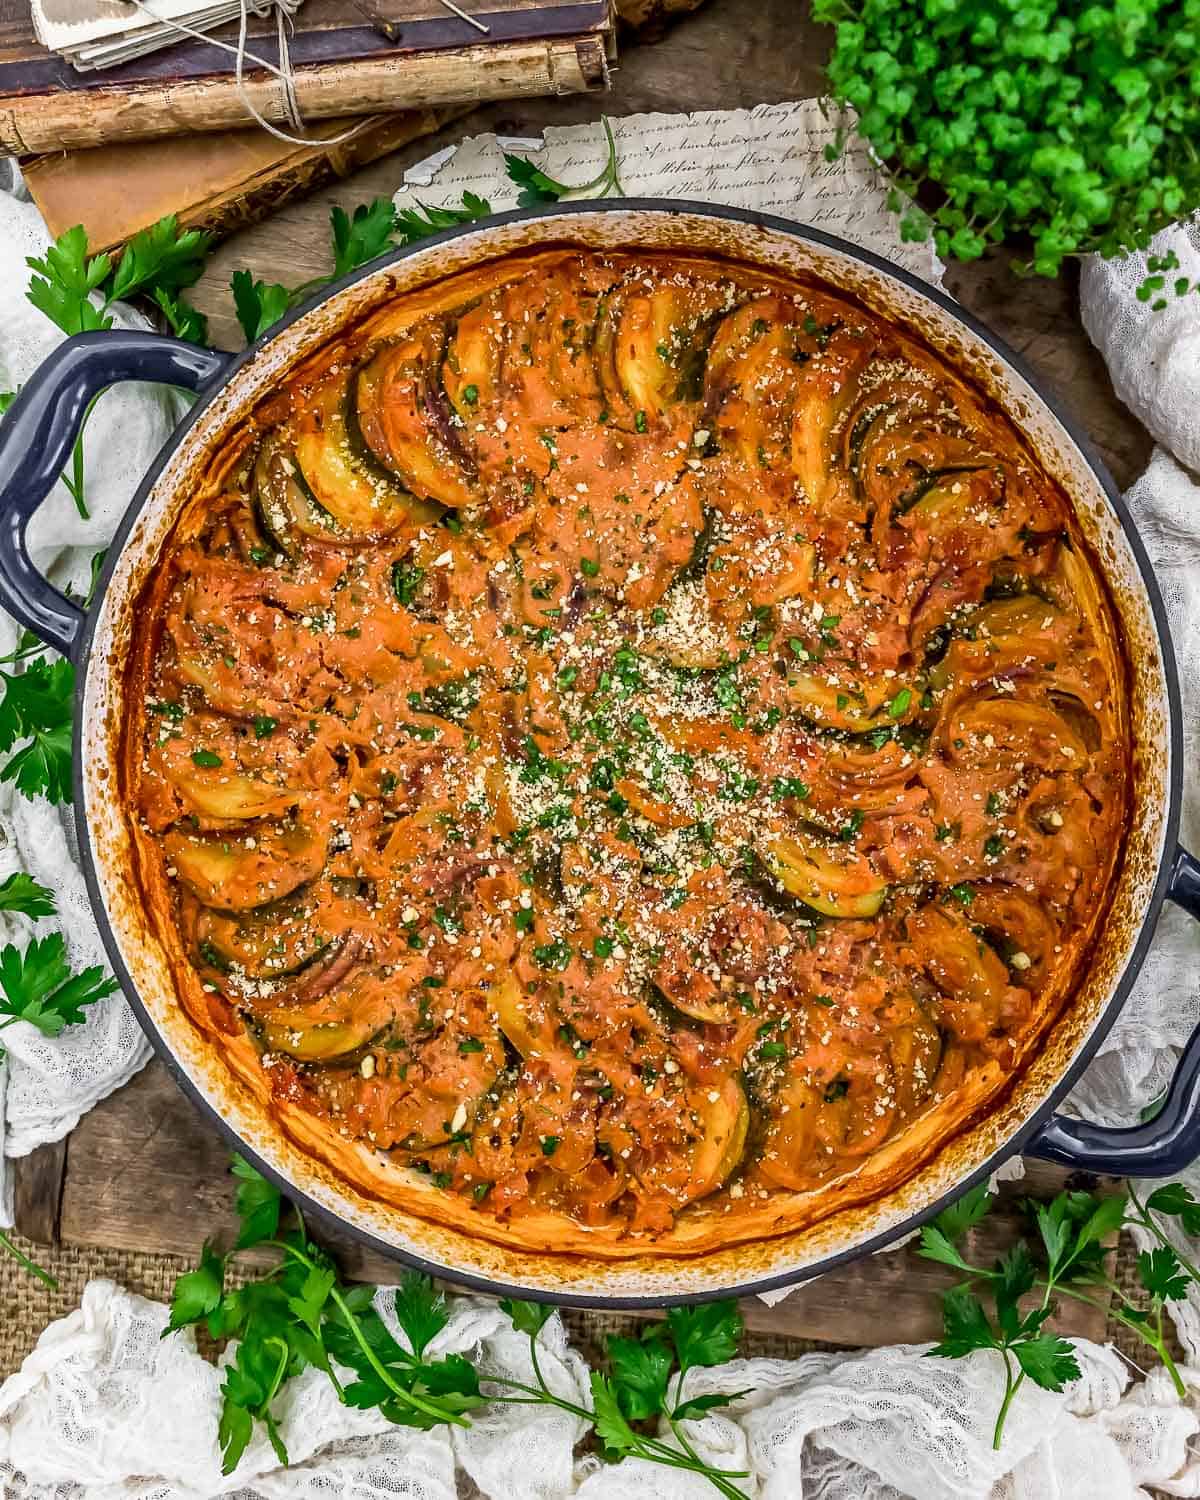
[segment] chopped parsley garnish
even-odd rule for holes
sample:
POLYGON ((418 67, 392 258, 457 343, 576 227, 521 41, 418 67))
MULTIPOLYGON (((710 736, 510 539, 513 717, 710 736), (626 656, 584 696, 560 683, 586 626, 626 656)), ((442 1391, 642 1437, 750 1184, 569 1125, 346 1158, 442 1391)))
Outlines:
POLYGON ((406 606, 411 604, 419 591, 425 575, 424 568, 399 560, 393 563, 391 576, 393 591, 399 603, 406 606))
POLYGON ((217 768, 223 765, 222 756, 208 749, 200 749, 192 752, 191 757, 193 764, 199 768, 217 768))
POLYGON ((547 944, 534 946, 533 957, 539 967, 554 971, 561 972, 567 968, 571 961, 572 949, 564 939, 559 938, 547 944))

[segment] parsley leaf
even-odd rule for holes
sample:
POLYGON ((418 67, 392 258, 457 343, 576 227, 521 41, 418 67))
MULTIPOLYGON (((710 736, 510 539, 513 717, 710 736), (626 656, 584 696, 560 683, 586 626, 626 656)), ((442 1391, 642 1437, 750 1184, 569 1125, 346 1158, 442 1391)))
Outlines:
POLYGON ((153 292, 154 298, 173 333, 178 337, 201 346, 207 345, 208 340, 207 319, 181 295, 174 294, 162 287, 156 287, 153 292))
POLYGON ((253 342, 284 315, 290 304, 290 294, 287 288, 279 284, 268 284, 254 279, 249 271, 243 269, 234 272, 231 279, 236 314, 248 342, 253 342))
POLYGON ((1171 1183, 1157 1189, 1151 1193, 1146 1202, 1146 1207, 1151 1211, 1179 1218, 1184 1231, 1190 1236, 1200 1236, 1200 1205, 1187 1187, 1179 1183, 1171 1183))
POLYGON ((613 1382, 599 1372, 592 1371, 590 1378, 595 1433, 607 1455, 614 1458, 637 1451, 640 1446, 638 1436, 630 1426, 622 1411, 613 1382))
POLYGON ((140 231, 129 240, 117 264, 108 300, 126 298, 135 293, 147 291, 175 294, 195 283, 203 272, 205 261, 212 244, 212 234, 196 229, 180 230, 176 214, 168 214, 146 229, 140 231))
POLYGON ((242 1225, 234 1247, 238 1250, 246 1249, 266 1239, 274 1238, 278 1231, 282 1202, 281 1191, 240 1155, 233 1155, 230 1170, 239 1183, 235 1197, 235 1207, 242 1225))
POLYGON ((751 1394, 750 1389, 726 1394, 720 1393, 711 1393, 691 1398, 675 1407, 671 1415, 673 1421, 692 1420, 697 1419, 712 1410, 723 1407, 742 1397, 751 1394))
POLYGON ((522 207, 557 201, 564 195, 572 191, 570 187, 551 178, 527 158, 505 152, 504 157, 506 172, 510 179, 520 187, 517 202, 522 207))
POLYGON ((1186 1296, 1190 1279, 1185 1275, 1178 1255, 1167 1245, 1158 1245, 1151 1251, 1144 1251, 1139 1254, 1137 1264, 1140 1278, 1147 1291, 1154 1297, 1164 1302, 1181 1300, 1186 1296))
POLYGON ((0 1028, 20 1019, 35 1025, 45 1036, 56 1037, 70 1024, 80 1024, 85 1018, 84 1009, 117 990, 117 982, 96 965, 73 975, 66 958, 65 943, 60 932, 41 939, 33 939, 23 953, 10 943, 0 950, 0 989, 3 993, 0 1009, 0 1028))
POLYGON ((472 222, 488 216, 492 213, 490 202, 470 192, 464 192, 461 207, 444 208, 418 203, 417 209, 402 209, 396 212, 395 232, 401 244, 407 245, 457 225, 472 222))
POLYGON ((23 673, 16 675, 0 672, 5 694, 0 699, 0 752, 9 752, 18 741, 29 741, 9 759, 0 774, 0 781, 15 781, 19 790, 29 796, 44 795, 52 802, 63 803, 72 801, 72 761, 71 750, 75 672, 69 661, 40 658, 30 662, 23 673))
POLYGON ((971 1272, 972 1268, 955 1246, 935 1223, 923 1226, 920 1233, 920 1245, 917 1253, 923 1258, 946 1265, 958 1270, 971 1272))
POLYGON ((378 197, 368 204, 360 204, 354 209, 352 217, 336 205, 331 209, 331 222, 334 257, 334 277, 338 278, 386 252, 391 246, 391 237, 396 225, 396 211, 390 198, 378 197))
POLYGON ((1080 1378, 1081 1372, 1071 1344, 1065 1340, 1050 1334, 1043 1334, 1012 1344, 1012 1351, 1023 1372, 1039 1387, 1057 1392, 1062 1390, 1066 1382, 1080 1378))
POLYGON ((947 1292, 943 1299, 943 1338, 930 1352, 931 1355, 954 1358, 963 1356, 977 1349, 998 1347, 996 1336, 981 1302, 968 1286, 960 1285, 947 1292))
POLYGON ((616 144, 609 121, 605 117, 602 121, 607 144, 607 158, 599 173, 585 184, 572 185, 555 180, 527 158, 505 152, 504 158, 507 175, 520 189, 517 201, 519 206, 535 206, 567 197, 603 197, 612 192, 620 195, 623 191, 619 180, 616 144))
POLYGON ((985 1180, 978 1184, 953 1202, 933 1219, 933 1223, 949 1241, 956 1241, 988 1214, 996 1201, 995 1194, 991 1193, 985 1180))
POLYGON ((501 1310, 510 1318, 516 1331, 535 1337, 554 1313, 554 1307, 548 1304, 512 1299, 502 1299, 500 1303, 501 1310))
POLYGON ((35 919, 40 917, 53 915, 56 909, 53 892, 40 884, 24 871, 16 871, 0 884, 0 911, 15 911, 35 919))
POLYGON ((444 1295, 434 1287, 430 1277, 411 1270, 406 1272, 395 1294, 394 1309, 397 1321, 408 1339, 415 1355, 421 1356, 433 1338, 445 1328, 449 1320, 449 1314, 444 1295))
POLYGON ((87 235, 82 225, 76 225, 63 233, 45 252, 43 258, 27 257, 26 264, 39 275, 31 279, 27 292, 28 300, 68 335, 112 327, 112 319, 93 303, 92 296, 107 278, 112 267, 109 255, 89 257, 87 235))
POLYGON ((162 1337, 182 1327, 196 1323, 214 1313, 220 1304, 223 1293, 224 1271, 224 1259, 215 1250, 211 1243, 206 1241, 202 1249, 199 1267, 194 1270, 181 1274, 176 1280, 173 1291, 169 1321, 162 1337))
POLYGON ((673 1357, 663 1338, 661 1326, 652 1326, 644 1330, 641 1339, 610 1337, 606 1346, 618 1402, 623 1413, 629 1420, 643 1420, 657 1415, 664 1410, 668 1381, 673 1363, 673 1357))
POLYGON ((706 1367, 724 1363, 734 1357, 743 1329, 743 1321, 735 1301, 720 1301, 691 1306, 678 1306, 668 1309, 667 1322, 681 1371, 697 1366, 706 1367))

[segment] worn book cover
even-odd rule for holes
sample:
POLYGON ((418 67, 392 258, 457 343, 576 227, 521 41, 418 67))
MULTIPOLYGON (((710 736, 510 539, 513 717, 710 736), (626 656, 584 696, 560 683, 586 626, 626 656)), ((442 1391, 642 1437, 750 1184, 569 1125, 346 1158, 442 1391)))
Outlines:
POLYGON ((26 183, 53 237, 82 222, 93 254, 115 248, 168 213, 176 214, 184 226, 202 228, 222 237, 279 209, 282 205, 439 129, 461 111, 450 108, 319 122, 312 134, 338 137, 349 128, 349 139, 304 146, 283 144, 258 128, 225 133, 167 138, 36 157, 21 164, 26 183))
MULTIPOLYGON (((484 34, 433 0, 305 0, 296 16, 289 50, 301 112, 306 121, 542 94, 580 92, 606 86, 613 41, 612 0, 462 0, 462 6, 488 28, 484 34)), ((0 0, 0 149, 23 155, 191 132, 235 129, 247 123, 247 108, 235 85, 233 56, 209 42, 188 41, 106 69, 82 73, 37 42, 27 0, 0 0)), ((285 125, 288 115, 279 78, 261 66, 246 65, 244 91, 265 118, 285 125)), ((275 18, 250 16, 248 50, 264 62, 279 65, 275 18)), ((232 22, 213 34, 220 39, 237 41, 232 22)))

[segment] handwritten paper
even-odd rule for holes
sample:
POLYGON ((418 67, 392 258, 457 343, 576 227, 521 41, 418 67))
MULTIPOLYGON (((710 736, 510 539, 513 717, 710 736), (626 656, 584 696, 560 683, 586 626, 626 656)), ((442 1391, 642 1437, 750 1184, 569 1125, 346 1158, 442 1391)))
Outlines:
MULTIPOLYGON (((834 162, 826 160, 825 149, 847 117, 823 113, 822 101, 813 99, 746 110, 637 115, 612 119, 623 194, 632 197, 689 199, 775 213, 844 237, 931 281, 940 282, 942 267, 930 245, 901 242, 898 217, 886 208, 887 184, 864 141, 854 135, 834 162)), ((497 211, 516 207, 518 188, 504 174, 503 143, 491 134, 466 139, 444 166, 433 159, 410 168, 395 199, 398 208, 416 207, 418 201, 440 206, 459 202, 465 190, 486 198, 497 211)), ((564 182, 583 183, 601 173, 608 153, 600 122, 591 125, 548 128, 541 149, 521 150, 550 176, 564 182)))

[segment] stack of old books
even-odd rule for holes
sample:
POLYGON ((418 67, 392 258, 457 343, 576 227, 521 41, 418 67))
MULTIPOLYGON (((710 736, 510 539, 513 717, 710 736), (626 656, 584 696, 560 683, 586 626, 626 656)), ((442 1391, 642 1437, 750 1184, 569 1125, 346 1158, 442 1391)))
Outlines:
POLYGON ((52 234, 83 220, 93 249, 113 247, 166 213, 220 233, 293 195, 399 148, 480 101, 605 88, 614 45, 614 0, 31 0, 0 0, 0 150, 16 155, 52 234))

